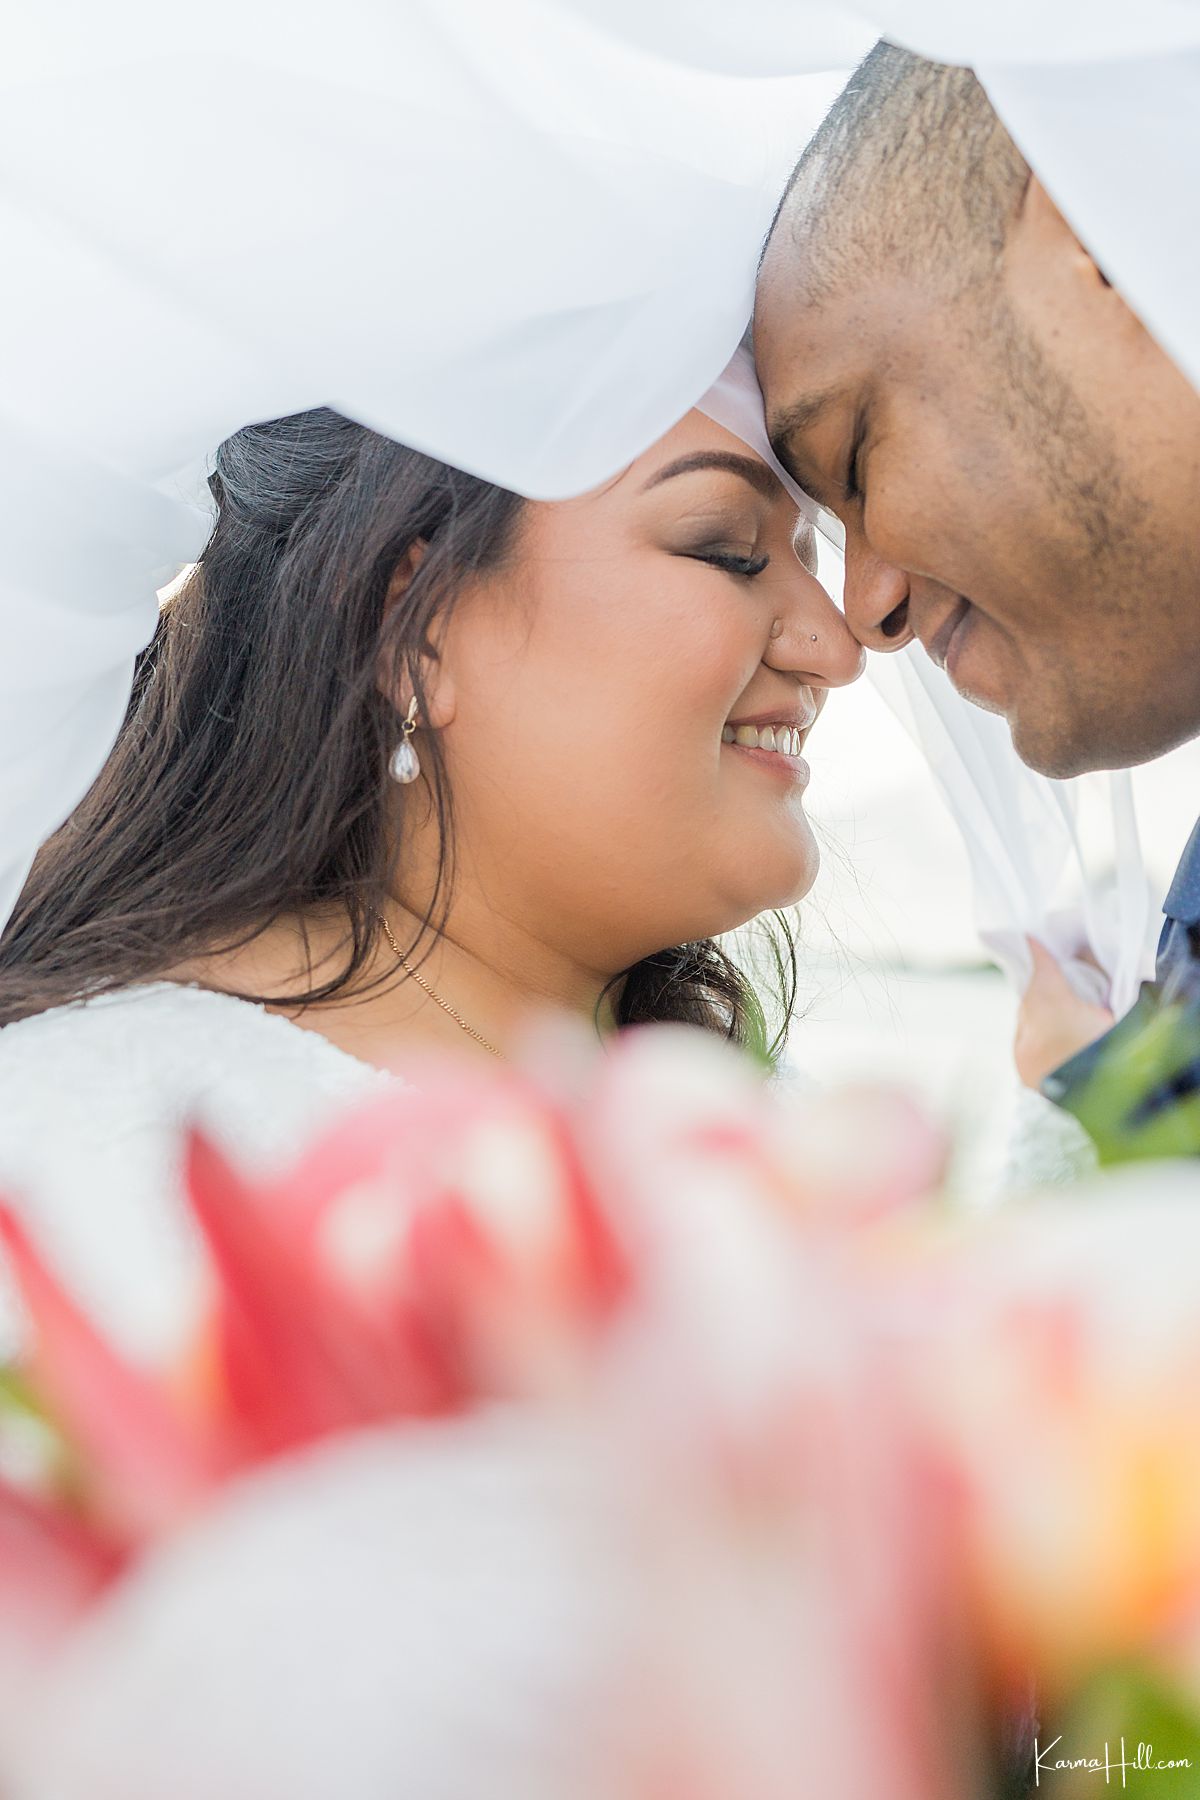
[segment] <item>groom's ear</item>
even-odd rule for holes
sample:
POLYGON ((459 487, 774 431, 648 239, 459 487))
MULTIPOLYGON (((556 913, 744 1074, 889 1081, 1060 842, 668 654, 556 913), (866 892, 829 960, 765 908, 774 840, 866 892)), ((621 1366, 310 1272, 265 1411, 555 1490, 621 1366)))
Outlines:
MULTIPOLYGON (((402 657, 398 668, 395 653, 390 647, 395 641, 397 632, 388 630, 388 624, 399 625, 393 615, 405 606, 409 587, 421 566, 428 548, 424 541, 416 540, 403 555, 392 574, 384 609, 384 625, 377 682, 379 689, 403 718, 413 697, 413 685, 402 657)), ((442 729, 453 721, 456 709, 454 682, 440 651, 440 629, 436 619, 426 634, 425 648, 419 658, 423 700, 418 724, 429 729, 442 729)), ((407 635, 400 626, 399 635, 402 641, 407 635)))
POLYGON ((1072 328, 1090 318, 1102 330, 1145 335, 1145 328, 1098 262, 1083 243, 1035 175, 1031 174, 1016 219, 1010 229, 1006 258, 1012 285, 1027 316, 1042 312, 1047 324, 1053 319, 1072 328))
POLYGON ((1031 172, 1014 230, 1045 257, 1069 262, 1080 279, 1110 288, 1111 282, 1076 234, 1036 176, 1031 172))

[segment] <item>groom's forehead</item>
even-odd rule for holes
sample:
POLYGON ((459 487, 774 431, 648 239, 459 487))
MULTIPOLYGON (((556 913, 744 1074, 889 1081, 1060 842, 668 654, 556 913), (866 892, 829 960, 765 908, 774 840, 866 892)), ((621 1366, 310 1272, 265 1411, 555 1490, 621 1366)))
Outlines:
POLYGON ((907 366, 909 345, 904 335, 908 305, 889 306, 886 295, 850 289, 831 299, 813 303, 784 290, 761 294, 754 321, 754 356, 764 397, 769 437, 776 452, 785 438, 799 439, 839 424, 839 418, 858 410, 867 397, 886 389, 901 365, 907 366))
POLYGON ((848 385, 867 351, 870 334, 863 309, 852 296, 838 296, 831 304, 809 298, 800 282, 763 276, 757 296, 753 325, 753 353, 773 432, 777 416, 785 409, 795 414, 794 429, 816 423, 848 385))
POLYGON ((859 394, 871 383, 876 369, 870 340, 859 319, 854 322, 819 308, 798 310, 760 330, 756 329, 755 356, 762 390, 769 440, 778 455, 780 443, 801 439, 823 427, 835 426, 840 413, 857 404, 859 394))

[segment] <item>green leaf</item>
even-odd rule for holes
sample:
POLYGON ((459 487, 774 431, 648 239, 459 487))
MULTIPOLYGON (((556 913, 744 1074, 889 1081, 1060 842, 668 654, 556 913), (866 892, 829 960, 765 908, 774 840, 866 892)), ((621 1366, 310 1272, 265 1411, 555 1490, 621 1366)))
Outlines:
POLYGON ((0 1364, 0 1418, 5 1412, 15 1413, 47 1424, 46 1414, 23 1372, 14 1364, 0 1364))
POLYGON ((1158 988, 1146 983, 1133 1010, 1104 1037, 1057 1070, 1042 1086, 1046 1095, 1078 1119, 1095 1144, 1101 1164, 1112 1165, 1141 1159, 1200 1156, 1200 1001, 1165 1000, 1158 988))
POLYGON ((1051 1800, 1091 1800, 1104 1791, 1140 1792, 1149 1800, 1196 1800, 1200 1795, 1200 1696, 1190 1695, 1146 1663, 1113 1664, 1097 1673, 1056 1716, 1042 1718, 1038 1733, 1038 1783, 1032 1791, 1051 1800), (1079 1763, 1074 1769, 1055 1765, 1079 1763))

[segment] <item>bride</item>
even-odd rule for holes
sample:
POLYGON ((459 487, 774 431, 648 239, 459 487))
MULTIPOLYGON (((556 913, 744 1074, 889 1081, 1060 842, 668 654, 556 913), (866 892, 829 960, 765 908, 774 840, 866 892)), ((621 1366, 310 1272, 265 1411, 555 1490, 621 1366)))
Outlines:
POLYGON ((864 654, 816 578, 813 534, 766 460, 697 410, 605 486, 570 502, 526 502, 323 409, 242 429, 219 449, 211 481, 217 518, 201 563, 164 609, 117 744, 90 794, 40 853, 0 948, 0 1187, 22 1196, 85 1300, 128 1334, 170 1332, 176 1291, 158 1270, 188 1266, 178 1209, 167 1208, 179 1123, 197 1115, 250 1162, 288 1156, 335 1107, 435 1049, 504 1057, 532 1009, 566 1009, 606 1031, 641 1021, 688 1021, 766 1055, 779 1052, 749 976, 715 939, 767 911, 792 906, 813 884, 819 853, 805 811, 805 742, 831 689, 857 677, 864 654))
POLYGON ((0 947, 0 1186, 31 1211, 39 1233, 86 1305, 135 1348, 161 1347, 179 1331, 195 1261, 179 1196, 179 1127, 196 1117, 253 1167, 287 1160, 337 1107, 442 1049, 503 1058, 532 1012, 552 1008, 588 1019, 601 1034, 636 1022, 677 1021, 720 1033, 770 1062, 781 1054, 796 978, 785 918, 774 941, 784 1024, 773 1039, 750 976, 717 939, 762 914, 794 905, 813 885, 819 854, 805 811, 805 744, 831 689, 858 677, 864 654, 815 576, 814 534, 767 456, 698 409, 606 485, 569 502, 527 502, 324 409, 244 428, 219 448, 211 483, 217 518, 201 562, 164 609, 115 748, 89 795, 40 853, 0 947))

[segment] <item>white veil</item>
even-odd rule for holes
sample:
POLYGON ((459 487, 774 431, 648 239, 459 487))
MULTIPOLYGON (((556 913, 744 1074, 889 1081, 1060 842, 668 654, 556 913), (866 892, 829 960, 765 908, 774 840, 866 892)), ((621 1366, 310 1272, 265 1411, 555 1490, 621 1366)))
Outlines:
MULTIPOLYGON (((270 0, 211 0, 202 17, 145 0, 24 8, 0 73, 0 225, 8 277, 0 292, 6 364, 0 410, 0 915, 6 917, 37 844, 69 812, 101 765, 125 706, 134 654, 154 628, 156 588, 200 547, 205 521, 193 504, 196 469, 218 440, 244 422, 322 403, 533 497, 581 492, 629 462, 707 391, 744 332, 758 251, 785 175, 846 67, 881 31, 932 56, 972 61, 1042 179, 1108 273, 1194 379, 1200 376, 1200 234, 1191 228, 1200 160, 1200 6, 1185 0, 1015 0, 1003 8, 964 8, 959 0, 871 0, 866 13, 819 0, 459 0, 345 0, 336 10, 296 0, 284 19, 270 0)), ((927 743, 948 734, 967 777, 943 780, 982 868, 1025 810, 1007 802, 981 826, 977 742, 995 729, 974 716, 927 731, 928 707, 909 683, 907 704, 927 743)), ((1028 880, 996 876, 1010 928, 1028 880)))

